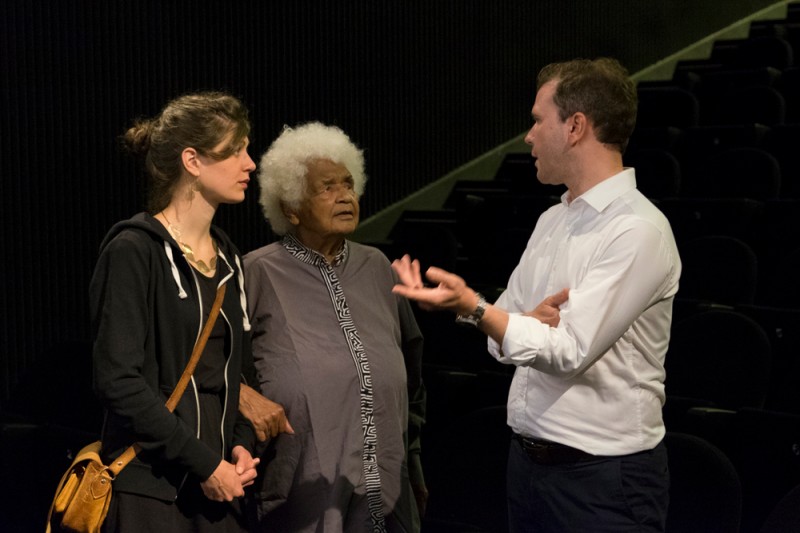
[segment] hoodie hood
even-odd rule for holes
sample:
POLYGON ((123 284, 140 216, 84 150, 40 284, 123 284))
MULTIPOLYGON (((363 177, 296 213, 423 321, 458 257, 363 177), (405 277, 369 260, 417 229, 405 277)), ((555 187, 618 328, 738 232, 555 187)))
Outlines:
MULTIPOLYGON (((184 299, 189 296, 182 284, 179 268, 176 262, 176 257, 180 258, 186 268, 191 269, 178 244, 161 222, 148 213, 141 212, 126 220, 119 222, 112 226, 100 244, 100 253, 104 250, 113 239, 122 232, 130 229, 142 231, 148 234, 155 240, 163 243, 164 254, 169 262, 179 298, 184 299)), ((223 261, 232 273, 236 275, 240 290, 240 300, 243 316, 244 329, 248 332, 251 328, 247 314, 247 304, 240 255, 226 234, 220 229, 212 224, 210 233, 217 243, 219 260, 223 261), (233 265, 229 259, 233 259, 233 265)))
POLYGON ((177 244, 163 225, 159 221, 149 214, 143 212, 135 215, 130 219, 121 221, 113 225, 108 232, 101 243, 100 248, 101 253, 115 237, 123 231, 127 229, 139 229, 163 240, 173 241, 177 248, 177 244))

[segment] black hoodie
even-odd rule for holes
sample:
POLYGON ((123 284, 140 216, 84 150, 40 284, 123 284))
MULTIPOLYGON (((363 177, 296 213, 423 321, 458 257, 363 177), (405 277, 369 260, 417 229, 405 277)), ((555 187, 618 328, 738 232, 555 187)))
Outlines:
POLYGON ((160 222, 145 212, 112 227, 102 243, 100 256, 90 284, 90 307, 94 340, 93 355, 93 377, 94 389, 106 411, 102 436, 104 461, 114 458, 132 443, 138 442, 143 450, 120 474, 114 483, 114 490, 145 495, 169 501, 174 500, 188 473, 197 481, 208 479, 223 458, 229 461, 231 449, 240 444, 252 452, 255 438, 252 426, 238 411, 239 385, 243 375, 249 381, 254 378, 243 278, 239 253, 225 234, 213 225, 211 231, 219 249, 217 269, 227 289, 218 320, 225 322, 227 357, 223 411, 223 457, 199 440, 198 396, 194 381, 190 382, 174 413, 167 411, 165 403, 183 372, 202 327, 202 303, 196 273, 183 256, 177 244, 160 222))

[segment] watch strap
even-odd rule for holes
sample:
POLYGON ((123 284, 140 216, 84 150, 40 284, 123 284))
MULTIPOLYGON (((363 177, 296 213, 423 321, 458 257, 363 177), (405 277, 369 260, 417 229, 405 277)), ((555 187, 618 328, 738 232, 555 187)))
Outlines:
POLYGON ((477 327, 479 323, 482 319, 488 304, 484 296, 476 291, 476 295, 478 298, 478 302, 475 309, 471 313, 466 315, 458 314, 456 317, 456 323, 467 326, 477 327))

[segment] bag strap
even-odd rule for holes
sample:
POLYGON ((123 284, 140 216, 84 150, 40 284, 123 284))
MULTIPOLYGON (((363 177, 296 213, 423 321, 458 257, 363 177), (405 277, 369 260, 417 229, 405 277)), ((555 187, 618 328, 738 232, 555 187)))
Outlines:
MULTIPOLYGON (((187 386, 202 354, 213 327, 218 317, 227 285, 223 284, 217 291, 215 299, 206 322, 200 336, 195 345, 189 361, 175 388, 166 403, 167 409, 171 412, 175 409, 187 386)), ((113 462, 108 468, 115 478, 126 465, 132 461, 141 449, 140 444, 136 443, 129 447, 119 456, 113 462)))

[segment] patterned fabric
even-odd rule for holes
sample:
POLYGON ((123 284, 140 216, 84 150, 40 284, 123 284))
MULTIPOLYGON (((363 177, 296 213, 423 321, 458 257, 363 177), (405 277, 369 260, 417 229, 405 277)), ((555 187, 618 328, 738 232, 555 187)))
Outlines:
POLYGON ((366 494, 374 533, 386 533, 386 528, 382 505, 380 474, 377 461, 377 435, 374 419, 372 380, 367 356, 352 318, 340 283, 334 269, 346 259, 348 252, 348 245, 346 241, 338 254, 334 258, 332 265, 320 254, 307 248, 292 235, 286 234, 281 242, 292 256, 319 269, 328 290, 338 321, 349 347, 360 383, 360 399, 362 430, 364 436, 362 458, 366 494))

